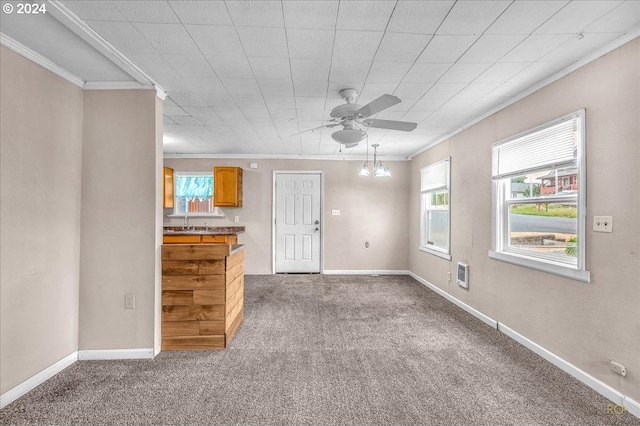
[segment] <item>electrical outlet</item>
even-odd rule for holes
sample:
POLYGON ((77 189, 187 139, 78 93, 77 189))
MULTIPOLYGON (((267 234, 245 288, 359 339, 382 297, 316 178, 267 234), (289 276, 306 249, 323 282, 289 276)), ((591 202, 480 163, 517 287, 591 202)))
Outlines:
POLYGON ((240 221, 240 217, 238 216, 234 216, 234 222, 237 223, 240 221))
POLYGON ((598 232, 611 233, 612 229, 613 216, 594 216, 593 228, 594 232, 598 232))
POLYGON ((447 272, 447 281, 450 282, 451 280, 451 272, 447 272))
POLYGON ((333 209, 332 211, 332 215, 335 216, 340 216, 341 212, 341 211, 337 209, 333 209))
POLYGON ((125 294, 125 309, 135 309, 135 295, 133 294, 125 294))
POLYGON ((611 361, 610 364, 612 371, 622 376, 626 376, 626 367, 623 365, 614 361, 611 361))

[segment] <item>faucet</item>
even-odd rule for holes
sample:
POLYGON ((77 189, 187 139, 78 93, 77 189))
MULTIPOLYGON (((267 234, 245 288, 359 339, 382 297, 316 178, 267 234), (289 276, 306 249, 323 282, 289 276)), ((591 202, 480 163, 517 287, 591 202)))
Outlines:
POLYGON ((209 231, 209 227, 207 222, 204 223, 205 227, 205 231, 209 232, 207 231, 209 231))
POLYGON ((183 231, 184 229, 188 230, 189 228, 189 218, 186 214, 184 217, 183 231))

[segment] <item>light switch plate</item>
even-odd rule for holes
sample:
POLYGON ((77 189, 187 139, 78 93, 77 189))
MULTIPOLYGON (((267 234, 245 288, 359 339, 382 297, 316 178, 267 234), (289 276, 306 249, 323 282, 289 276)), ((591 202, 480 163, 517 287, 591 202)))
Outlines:
POLYGON ((594 216, 593 227, 594 232, 599 232, 610 233, 612 232, 612 228, 613 216, 594 216))
POLYGON ((125 294, 125 309, 135 309, 135 294, 125 294))

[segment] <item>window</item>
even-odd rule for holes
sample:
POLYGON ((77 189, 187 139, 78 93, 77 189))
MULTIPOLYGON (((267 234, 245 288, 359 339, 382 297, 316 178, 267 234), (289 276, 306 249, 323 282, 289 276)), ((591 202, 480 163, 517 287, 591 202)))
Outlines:
POLYGON ((585 111, 581 110, 492 145, 493 211, 493 247, 489 254, 492 258, 575 279, 589 282, 589 272, 585 270, 585 148, 585 111))
POLYGON ((194 216, 217 216, 222 214, 219 208, 213 206, 213 178, 212 173, 202 172, 175 172, 174 179, 175 190, 174 193, 174 215, 185 216, 185 215, 194 216))
POLYGON ((450 217, 449 196, 450 168, 450 158, 437 162, 421 169, 421 217, 420 222, 421 228, 420 249, 435 255, 451 260, 450 251, 450 217))

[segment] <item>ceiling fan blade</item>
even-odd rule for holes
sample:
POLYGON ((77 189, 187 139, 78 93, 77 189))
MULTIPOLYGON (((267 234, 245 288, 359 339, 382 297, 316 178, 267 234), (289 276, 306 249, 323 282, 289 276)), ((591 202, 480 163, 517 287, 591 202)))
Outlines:
POLYGON ((298 132, 291 135, 289 136, 293 136, 308 132, 323 128, 330 128, 335 127, 341 124, 342 123, 332 123, 334 124, 330 124, 324 125, 309 129, 298 132))
POLYGON ((362 122, 363 125, 367 127, 396 130, 407 131, 412 131, 417 127, 417 123, 390 120, 374 119, 367 119, 362 122))
POLYGON ((312 117, 314 118, 302 117, 295 117, 288 119, 289 122, 310 121, 330 122, 337 122, 338 120, 334 118, 332 119, 327 120, 320 118, 312 117))
POLYGON ((359 118, 366 118, 401 102, 399 98, 393 95, 385 94, 365 105, 356 111, 354 115, 359 118))

